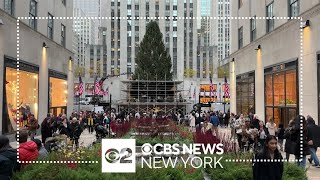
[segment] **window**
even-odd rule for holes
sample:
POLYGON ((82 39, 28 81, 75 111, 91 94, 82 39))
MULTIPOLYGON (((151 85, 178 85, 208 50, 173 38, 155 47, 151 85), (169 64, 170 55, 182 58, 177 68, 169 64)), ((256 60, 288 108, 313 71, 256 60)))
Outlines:
POLYGON ((139 10, 139 5, 135 5, 135 10, 139 10))
POLYGON ((251 72, 249 73, 243 74, 236 77, 236 110, 238 114, 242 114, 247 115, 249 114, 249 112, 255 113, 255 72, 251 72))
POLYGON ((238 0, 238 9, 240 9, 241 8, 243 4, 243 0, 238 0))
POLYGON ((289 17, 297 17, 299 14, 299 0, 288 0, 289 4, 289 17))
POLYGON ((238 49, 242 48, 243 46, 243 27, 240 27, 238 30, 238 49))
POLYGON ((37 15, 37 2, 35 0, 31 0, 30 3, 29 15, 30 19, 29 22, 29 26, 34 29, 37 29, 37 20, 35 18, 37 15))
POLYGON ((14 0, 5 0, 4 3, 4 8, 5 12, 6 12, 11 15, 14 16, 14 0))
POLYGON ((62 3, 65 7, 66 5, 66 0, 62 0, 62 3))
POLYGON ((61 44, 64 48, 66 45, 65 41, 66 37, 65 38, 66 35, 66 29, 65 25, 61 24, 61 44))
POLYGON ((250 38, 251 42, 255 40, 256 38, 256 17, 255 15, 253 20, 252 18, 250 21, 250 38))
POLYGON ((273 11, 273 2, 269 4, 266 9, 266 16, 272 19, 267 19, 267 33, 273 30, 274 28, 274 21, 273 16, 274 18, 273 11))
POLYGON ((48 28, 48 32, 46 33, 48 33, 48 37, 51 39, 53 39, 53 30, 54 22, 53 17, 49 12, 48 14, 48 26, 47 24, 48 28))

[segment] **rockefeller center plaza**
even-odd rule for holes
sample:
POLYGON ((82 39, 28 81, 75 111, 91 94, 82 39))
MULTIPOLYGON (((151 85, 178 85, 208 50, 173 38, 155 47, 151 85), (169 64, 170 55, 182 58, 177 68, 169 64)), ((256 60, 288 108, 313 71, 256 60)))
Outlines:
POLYGON ((320 0, 136 0, 0 0, 0 180, 66 180, 110 179, 121 180, 161 180, 320 180, 320 174, 320 53, 320 0))

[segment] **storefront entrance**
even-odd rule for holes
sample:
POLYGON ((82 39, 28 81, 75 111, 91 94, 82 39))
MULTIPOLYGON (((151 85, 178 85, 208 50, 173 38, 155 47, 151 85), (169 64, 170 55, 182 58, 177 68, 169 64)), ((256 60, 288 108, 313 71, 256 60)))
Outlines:
POLYGON ((267 123, 272 117, 277 125, 282 124, 287 127, 290 120, 295 118, 298 112, 298 108, 297 104, 298 100, 298 89, 297 83, 298 85, 297 76, 297 61, 293 61, 286 63, 267 68, 265 70, 265 112, 266 116, 265 119, 267 123))

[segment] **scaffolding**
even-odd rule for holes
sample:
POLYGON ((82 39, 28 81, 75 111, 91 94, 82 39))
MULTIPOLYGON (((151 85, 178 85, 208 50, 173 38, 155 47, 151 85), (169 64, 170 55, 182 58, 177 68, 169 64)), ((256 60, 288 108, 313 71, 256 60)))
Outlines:
POLYGON ((125 92, 126 95, 124 99, 120 99, 117 103, 119 110, 123 110, 129 112, 151 113, 150 112, 164 113, 166 114, 172 112, 176 113, 178 111, 182 113, 186 113, 186 107, 190 102, 183 98, 183 81, 175 81, 153 80, 127 80, 123 81, 122 80, 121 91, 125 92))

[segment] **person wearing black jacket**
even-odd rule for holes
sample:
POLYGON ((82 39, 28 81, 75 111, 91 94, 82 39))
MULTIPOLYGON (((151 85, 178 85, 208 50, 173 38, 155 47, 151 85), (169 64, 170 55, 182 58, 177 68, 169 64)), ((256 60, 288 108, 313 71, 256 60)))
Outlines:
POLYGON ((313 160, 316 163, 313 166, 317 167, 315 168, 320 168, 319 160, 316 153, 317 149, 320 145, 320 127, 316 125, 315 126, 315 122, 312 117, 309 116, 307 119, 308 126, 307 124, 308 131, 310 131, 312 135, 312 145, 309 145, 310 152, 311 154, 311 158, 308 159, 310 163, 311 165, 313 160))
POLYGON ((17 153, 16 149, 11 148, 10 144, 9 146, 9 141, 8 137, 4 136, 5 135, 0 135, 0 179, 3 180, 9 180, 12 176, 13 172, 20 170, 20 165, 17 161, 17 153))
POLYGON ((53 126, 51 124, 51 115, 49 114, 48 113, 46 118, 45 118, 41 124, 41 131, 42 143, 45 144, 45 142, 48 137, 52 137, 53 126))
POLYGON ((82 129, 80 125, 78 120, 74 117, 71 122, 70 127, 70 138, 76 146, 76 148, 77 150, 79 146, 79 142, 78 141, 82 132, 82 129))
POLYGON ((255 155, 255 157, 253 160, 253 179, 256 180, 281 180, 282 178, 284 166, 282 160, 283 159, 281 154, 277 148, 277 140, 275 136, 268 135, 266 139, 265 144, 265 145, 262 151, 255 155), (262 162, 262 160, 266 160, 265 159, 269 160, 271 162, 262 162))
POLYGON ((284 135, 285 140, 286 138, 285 145, 285 150, 284 150, 286 153, 286 160, 289 161, 290 154, 294 154, 295 149, 295 145, 296 143, 291 140, 291 138, 292 140, 291 135, 294 128, 294 120, 290 120, 288 126, 285 130, 284 135))
POLYGON ((258 130, 258 138, 259 146, 259 150, 262 150, 264 147, 266 139, 269 134, 269 132, 267 128, 265 126, 263 121, 260 121, 259 123, 259 127, 257 128, 258 130))
POLYGON ((291 133, 291 139, 294 143, 295 142, 294 154, 296 158, 297 162, 297 164, 301 167, 305 168, 306 164, 306 156, 310 154, 309 144, 310 145, 312 145, 312 135, 310 130, 309 132, 307 128, 303 128, 303 133, 302 135, 303 139, 301 142, 300 137, 301 139, 300 127, 300 123, 301 125, 302 123, 303 127, 307 127, 307 125, 305 117, 301 115, 299 115, 294 119, 295 125, 293 130, 291 133), (302 143, 302 154, 300 148, 300 147, 302 143), (302 160, 302 161, 299 160, 303 159, 302 160))

